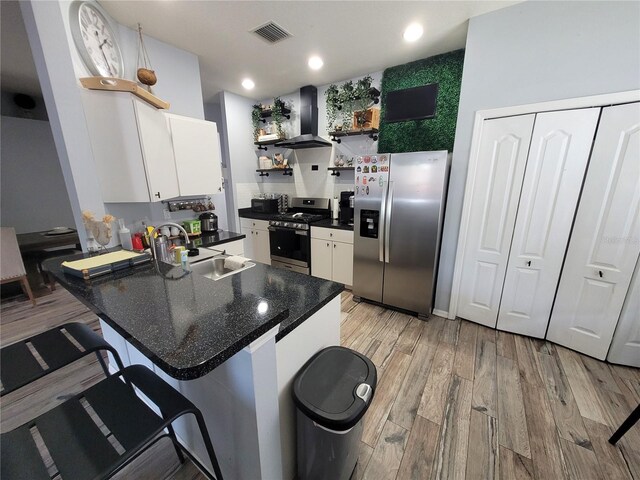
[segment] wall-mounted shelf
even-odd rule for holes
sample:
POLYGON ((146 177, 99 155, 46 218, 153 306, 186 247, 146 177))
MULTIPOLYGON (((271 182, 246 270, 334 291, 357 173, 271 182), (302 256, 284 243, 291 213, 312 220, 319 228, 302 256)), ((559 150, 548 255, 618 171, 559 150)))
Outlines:
POLYGON ((262 150, 266 151, 268 150, 268 146, 273 146, 278 143, 283 141, 287 139, 273 139, 275 140, 270 140, 259 142, 253 142, 255 143, 253 144, 258 146, 258 150, 262 150))
POLYGON ((352 167, 347 166, 344 166, 340 167, 328 167, 328 171, 331 171, 331 175, 334 176, 340 176, 340 172, 343 171, 354 171, 355 167, 351 166, 352 167))
POLYGON ((260 177, 265 176, 269 177, 269 173, 281 173, 285 176, 292 176, 293 172, 292 168, 273 168, 271 169, 256 169, 256 172, 258 172, 260 177))
POLYGON ((370 129, 365 129, 345 131, 337 131, 329 132, 330 139, 338 144, 342 142, 340 137, 357 136, 361 136, 365 135, 377 142, 379 130, 374 128, 370 129))
MULTIPOLYGON (((369 96, 373 104, 378 104, 379 102, 380 97, 381 93, 380 92, 377 88, 373 87, 372 86, 369 90, 369 96)), ((337 109, 342 111, 342 105, 339 105, 337 109)), ((356 101, 360 99, 359 95, 358 97, 354 97, 356 101)))
MULTIPOLYGON (((262 123, 266 123, 266 118, 267 118, 271 117, 273 113, 271 109, 266 109, 261 111, 261 121, 262 123)), ((291 109, 283 106, 282 111, 282 115, 289 120, 290 120, 291 116, 291 109)))
POLYGON ((167 204, 167 209, 171 212, 186 210, 192 210, 195 212, 200 212, 211 211, 215 209, 210 196, 203 196, 182 200, 165 200, 161 203, 167 204))

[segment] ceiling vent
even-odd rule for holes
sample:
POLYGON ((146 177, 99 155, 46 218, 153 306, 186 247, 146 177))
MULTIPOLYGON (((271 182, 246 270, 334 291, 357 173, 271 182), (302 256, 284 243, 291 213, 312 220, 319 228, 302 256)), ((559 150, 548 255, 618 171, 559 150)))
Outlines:
POLYGON ((251 31, 269 43, 276 43, 287 38, 291 37, 291 34, 275 23, 271 21, 251 31))

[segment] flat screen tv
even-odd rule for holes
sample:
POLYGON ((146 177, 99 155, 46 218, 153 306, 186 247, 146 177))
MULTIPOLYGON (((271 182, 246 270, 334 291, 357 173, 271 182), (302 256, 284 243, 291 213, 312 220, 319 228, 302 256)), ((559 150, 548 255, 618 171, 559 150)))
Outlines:
POLYGON ((411 120, 416 120, 434 118, 436 111, 436 104, 438 89, 438 83, 406 89, 393 91, 387 93, 385 103, 385 122, 397 122, 411 120))

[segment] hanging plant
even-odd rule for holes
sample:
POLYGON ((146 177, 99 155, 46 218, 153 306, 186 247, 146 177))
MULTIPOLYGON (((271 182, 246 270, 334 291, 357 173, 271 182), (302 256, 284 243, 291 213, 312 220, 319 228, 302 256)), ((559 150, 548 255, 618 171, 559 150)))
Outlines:
POLYGON ((283 118, 284 118, 283 114, 283 110, 285 106, 284 102, 279 97, 275 97, 272 109, 272 117, 274 121, 276 128, 277 132, 276 132, 279 138, 283 139, 285 138, 284 131, 282 125, 283 118))
POLYGON ((258 141, 259 136, 260 132, 260 127, 262 110, 262 106, 260 104, 256 104, 252 106, 252 119, 253 131, 254 141, 258 141))
POLYGON ((370 93, 372 81, 372 77, 368 75, 357 81, 354 94, 356 101, 356 107, 357 111, 356 116, 356 121, 359 128, 363 128, 365 124, 366 120, 367 109, 371 102, 371 97, 370 93))
POLYGON ((326 99, 327 123, 329 133, 333 128, 338 116, 338 113, 341 107, 340 96, 339 88, 335 84, 331 84, 328 88, 325 93, 326 99))
POLYGON ((352 81, 350 80, 345 82, 340 89, 340 101, 342 105, 342 128, 345 132, 351 129, 354 105, 354 101, 356 100, 355 92, 355 88, 352 81))

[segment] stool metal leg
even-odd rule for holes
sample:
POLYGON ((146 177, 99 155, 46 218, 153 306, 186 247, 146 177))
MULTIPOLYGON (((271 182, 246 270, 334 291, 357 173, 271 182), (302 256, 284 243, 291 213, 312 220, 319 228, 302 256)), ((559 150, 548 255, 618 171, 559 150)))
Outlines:
POLYGON ((211 460, 215 475, 217 480, 222 480, 222 475, 207 429, 203 418, 200 412, 196 411, 197 412, 193 412, 196 419, 208 454, 211 460))
POLYGON ((105 374, 105 376, 109 376, 110 374, 107 366, 102 356, 101 351, 96 351, 95 354, 105 374))
POLYGON ((633 412, 629 416, 612 436, 609 440, 609 443, 615 445, 626 432, 636 423, 640 420, 640 403, 633 412))

